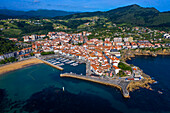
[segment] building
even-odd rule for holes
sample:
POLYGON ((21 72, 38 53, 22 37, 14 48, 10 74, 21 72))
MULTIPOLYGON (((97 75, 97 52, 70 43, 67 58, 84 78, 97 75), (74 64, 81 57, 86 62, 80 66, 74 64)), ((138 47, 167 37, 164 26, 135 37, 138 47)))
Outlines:
POLYGON ((170 34, 167 34, 167 33, 163 35, 164 38, 169 39, 170 39, 170 34))
POLYGON ((3 54, 3 58, 16 57, 17 55, 17 51, 14 52, 3 54))
POLYGON ((114 55, 118 58, 120 58, 121 54, 120 53, 117 49, 111 49, 110 52, 111 55, 114 55))
POLYGON ((116 66, 113 65, 113 69, 115 74, 118 74, 121 69, 116 66))
POLYGON ((115 39, 114 37, 114 42, 122 42, 122 38, 120 37, 116 37, 115 39))

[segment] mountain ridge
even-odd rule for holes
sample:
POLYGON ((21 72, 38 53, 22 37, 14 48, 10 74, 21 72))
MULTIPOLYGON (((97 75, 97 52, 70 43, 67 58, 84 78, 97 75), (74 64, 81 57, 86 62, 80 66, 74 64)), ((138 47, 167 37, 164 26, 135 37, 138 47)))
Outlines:
POLYGON ((126 23, 134 25, 149 26, 155 26, 164 25, 168 24, 169 26, 170 20, 170 11, 162 12, 161 12, 156 9, 152 7, 142 7, 138 5, 134 4, 133 5, 125 6, 126 7, 121 7, 107 11, 103 12, 97 11, 99 12, 88 12, 75 14, 63 16, 64 17, 54 17, 54 19, 71 19, 79 18, 83 17, 102 16, 108 19, 108 20, 118 24, 122 23, 126 23))
POLYGON ((72 14, 78 13, 80 12, 71 12, 59 10, 52 10, 40 9, 36 10, 24 11, 20 11, 5 9, 0 9, 0 14, 3 15, 14 17, 18 16, 18 18, 22 18, 20 17, 25 16, 29 18, 30 17, 46 17, 48 18, 58 16, 64 16, 72 14))
POLYGON ((42 9, 34 11, 34 10, 24 12, 22 11, 16 11, 8 10, 8 15, 5 15, 6 12, 2 10, 0 10, 0 19, 2 19, 2 17, 7 18, 35 18, 35 17, 39 18, 43 18, 62 19, 64 20, 71 19, 86 17, 94 17, 92 16, 104 17, 108 19, 108 21, 110 21, 117 24, 123 23, 127 23, 133 25, 145 26, 150 27, 154 26, 155 27, 162 27, 167 26, 165 27, 170 27, 170 11, 162 12, 158 11, 156 8, 152 7, 142 7, 136 4, 132 4, 134 5, 130 5, 122 7, 121 7, 107 11, 101 12, 103 11, 89 12, 69 12, 57 10, 50 10, 42 9), (56 15, 58 16, 55 16, 56 15))

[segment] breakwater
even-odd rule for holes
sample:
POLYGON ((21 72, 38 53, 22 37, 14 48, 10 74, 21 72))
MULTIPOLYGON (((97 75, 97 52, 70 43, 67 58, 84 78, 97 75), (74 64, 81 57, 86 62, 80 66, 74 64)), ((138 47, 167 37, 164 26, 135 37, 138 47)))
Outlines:
POLYGON ((69 77, 79 79, 88 81, 97 83, 105 85, 107 85, 115 87, 121 90, 122 93, 124 98, 130 98, 128 90, 127 91, 127 87, 129 83, 129 82, 124 81, 115 79, 105 79, 97 77, 86 76, 74 74, 72 73, 63 73, 65 74, 60 74, 60 77, 69 77))

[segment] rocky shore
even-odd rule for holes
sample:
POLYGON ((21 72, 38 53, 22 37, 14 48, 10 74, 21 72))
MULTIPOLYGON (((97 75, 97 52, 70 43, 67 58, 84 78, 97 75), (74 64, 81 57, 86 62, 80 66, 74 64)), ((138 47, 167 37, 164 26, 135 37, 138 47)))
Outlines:
MULTIPOLYGON (((122 57, 121 55, 121 60, 125 61, 128 60, 132 60, 130 59, 136 56, 149 56, 156 57, 158 55, 170 55, 170 49, 166 49, 155 51, 145 50, 138 49, 134 50, 123 50, 121 51, 122 57)), ((127 90, 132 92, 133 91, 141 88, 145 88, 151 90, 152 90, 152 89, 150 85, 154 83, 155 82, 156 82, 155 80, 151 79, 151 77, 150 76, 145 74, 144 72, 142 75, 144 78, 144 79, 137 81, 132 81, 128 84, 127 89, 127 90)))
POLYGON ((146 88, 147 89, 152 90, 151 86, 149 85, 152 84, 155 82, 157 82, 149 77, 150 78, 146 77, 143 77, 145 78, 139 81, 132 81, 128 84, 127 89, 130 93, 131 90, 131 92, 138 89, 142 88, 146 88))
POLYGON ((136 56, 149 56, 156 57, 158 55, 170 55, 170 49, 163 49, 155 51, 148 50, 134 49, 136 50, 131 49, 133 50, 122 50, 121 53, 122 57, 121 55, 121 60, 125 61, 128 60, 132 60, 130 59, 136 56))

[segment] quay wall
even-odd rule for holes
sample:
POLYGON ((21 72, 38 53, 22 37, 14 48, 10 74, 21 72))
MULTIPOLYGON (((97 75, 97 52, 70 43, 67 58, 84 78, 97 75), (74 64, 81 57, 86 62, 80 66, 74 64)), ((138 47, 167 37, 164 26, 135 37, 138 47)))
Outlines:
POLYGON ((60 77, 67 77, 79 79, 93 82, 101 84, 115 87, 119 89, 122 93, 124 98, 130 98, 129 93, 127 94, 123 93, 125 92, 123 91, 121 86, 117 84, 108 83, 103 81, 92 79, 81 76, 71 75, 73 74, 69 74, 65 73, 67 74, 60 74, 60 77))

